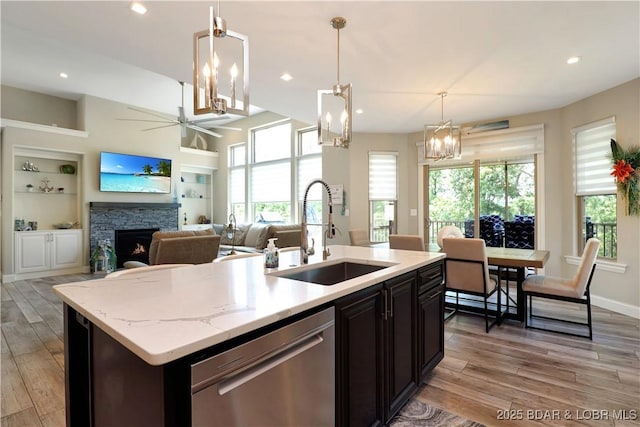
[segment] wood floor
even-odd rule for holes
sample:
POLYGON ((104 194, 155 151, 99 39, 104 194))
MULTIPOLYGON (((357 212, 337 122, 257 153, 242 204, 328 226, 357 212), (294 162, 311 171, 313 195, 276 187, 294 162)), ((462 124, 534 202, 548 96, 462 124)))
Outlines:
MULTIPOLYGON (((445 358, 430 376, 417 397, 457 415, 491 426, 571 426, 575 425, 606 426, 640 426, 640 321, 605 310, 594 307, 594 341, 526 329, 520 323, 509 321, 485 334, 483 317, 459 313, 445 323, 445 358)), ((8 427, 65 426, 64 396, 64 369, 62 304, 53 294, 51 289, 54 284, 90 279, 91 275, 74 275, 14 282, 2 285, 1 302, 2 339, 1 344, 1 425, 8 427)), ((576 317, 585 313, 563 303, 540 305, 542 311, 551 312, 565 311, 576 317)))

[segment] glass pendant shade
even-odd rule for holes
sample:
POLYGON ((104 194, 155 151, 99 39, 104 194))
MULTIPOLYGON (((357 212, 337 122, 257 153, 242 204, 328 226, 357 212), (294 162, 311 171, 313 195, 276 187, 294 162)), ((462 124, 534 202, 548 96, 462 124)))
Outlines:
POLYGON ((249 116, 249 42, 247 36, 228 29, 225 20, 215 14, 212 6, 210 12, 208 29, 193 33, 193 53, 194 57, 193 72, 194 102, 194 114, 198 115, 211 113, 219 115, 228 113, 249 116))

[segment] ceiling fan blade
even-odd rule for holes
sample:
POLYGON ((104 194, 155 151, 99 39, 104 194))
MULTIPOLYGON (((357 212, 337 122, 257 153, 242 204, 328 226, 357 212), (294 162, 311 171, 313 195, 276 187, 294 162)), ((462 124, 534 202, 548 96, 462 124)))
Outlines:
POLYGON ((224 116, 219 117, 206 118, 202 119, 194 120, 189 121, 189 123, 194 124, 204 123, 209 122, 228 119, 228 117, 224 116))
POLYGON ((174 121, 168 120, 161 120, 141 119, 131 119, 121 118, 117 118, 117 120, 126 121, 142 122, 161 123, 168 123, 177 124, 179 123, 174 121))
POLYGON ((129 106, 128 109, 135 111, 153 116, 166 120, 174 120, 176 119, 171 119, 166 117, 166 115, 164 115, 141 109, 135 107, 129 106))
POLYGON ((143 129, 143 131, 147 131, 159 129, 169 127, 174 126, 180 123, 172 123, 163 126, 153 127, 154 128, 143 129))
POLYGON ((218 129, 228 130, 237 131, 242 131, 242 129, 240 128, 235 127, 221 126, 212 126, 213 128, 218 129))
POLYGON ((220 134, 207 129, 197 126, 191 125, 190 123, 186 123, 185 126, 189 128, 198 132, 204 133, 221 139, 222 135, 220 134))

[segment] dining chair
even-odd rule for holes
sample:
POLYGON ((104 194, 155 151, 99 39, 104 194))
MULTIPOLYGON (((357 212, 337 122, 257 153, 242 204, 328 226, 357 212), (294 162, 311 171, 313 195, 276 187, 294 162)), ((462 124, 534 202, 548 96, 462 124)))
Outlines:
POLYGON ((452 291, 456 293, 455 309, 447 318, 457 313, 459 306, 459 293, 483 297, 484 308, 485 328, 487 333, 497 323, 501 322, 501 292, 497 292, 497 307, 495 311, 495 319, 489 324, 489 318, 488 299, 501 288, 499 276, 490 275, 488 265, 485 240, 476 238, 443 238, 443 250, 446 254, 445 263, 445 291, 452 291))
POLYGON ((389 237, 389 245, 390 249, 400 249, 418 251, 425 251, 424 240, 421 236, 415 235, 408 235, 391 234, 389 237))
POLYGON ((525 301, 525 328, 542 330, 592 339, 592 321, 590 291, 590 286, 596 267, 596 262, 600 241, 596 238, 589 238, 586 243, 577 272, 572 278, 567 278, 539 275, 533 275, 526 278, 522 285, 523 293, 528 302, 525 301), (585 305, 587 309, 587 323, 555 317, 533 314, 533 297, 557 300, 585 305), (586 326, 588 327, 588 335, 534 326, 528 321, 532 318, 538 318, 586 326))
POLYGON ((366 229, 353 229, 349 230, 349 234, 350 242, 351 246, 370 246, 371 244, 369 236, 369 231, 366 229))

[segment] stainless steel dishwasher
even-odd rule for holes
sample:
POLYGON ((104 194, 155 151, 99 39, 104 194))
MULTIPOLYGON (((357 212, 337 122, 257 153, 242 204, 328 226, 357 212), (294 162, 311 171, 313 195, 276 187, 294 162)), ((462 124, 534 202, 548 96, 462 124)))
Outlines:
POLYGON ((214 426, 333 426, 335 422, 335 379, 334 308, 331 307, 215 356, 191 365, 192 425, 197 427, 214 426))

